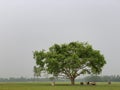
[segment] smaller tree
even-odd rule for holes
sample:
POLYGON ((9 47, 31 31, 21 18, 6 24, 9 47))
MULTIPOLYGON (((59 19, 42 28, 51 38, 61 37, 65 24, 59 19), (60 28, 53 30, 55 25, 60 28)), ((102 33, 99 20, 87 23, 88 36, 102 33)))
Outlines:
POLYGON ((55 78, 53 77, 48 78, 50 79, 50 81, 54 82, 55 80, 55 78))
POLYGON ((53 86, 55 85, 55 77, 51 77, 49 78, 51 82, 52 87, 53 86))
POLYGON ((34 77, 35 77, 39 78, 37 77, 41 75, 41 71, 43 71, 39 68, 41 67, 34 66, 34 71, 33 69, 34 73, 34 77))

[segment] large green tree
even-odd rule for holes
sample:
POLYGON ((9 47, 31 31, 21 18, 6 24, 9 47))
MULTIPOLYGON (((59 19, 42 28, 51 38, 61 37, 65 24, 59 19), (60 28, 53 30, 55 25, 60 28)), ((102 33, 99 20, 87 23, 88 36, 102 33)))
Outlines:
POLYGON ((103 67, 106 63, 106 62, 103 55, 101 54, 99 50, 97 50, 93 49, 91 45, 87 43, 81 42, 71 42, 68 44, 55 44, 49 48, 50 49, 46 51, 44 50, 38 51, 34 51, 33 54, 34 54, 34 58, 36 61, 36 65, 40 68, 39 71, 39 72, 43 71, 47 71, 49 74, 53 74, 53 76, 63 75, 70 79, 71 80, 71 84, 74 85, 75 79, 76 77, 81 75, 82 74, 100 74, 100 71, 101 73, 103 67))

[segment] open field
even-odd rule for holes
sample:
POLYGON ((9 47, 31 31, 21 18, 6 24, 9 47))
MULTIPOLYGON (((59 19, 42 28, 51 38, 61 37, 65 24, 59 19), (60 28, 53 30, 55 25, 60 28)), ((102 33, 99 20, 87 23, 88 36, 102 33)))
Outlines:
POLYGON ((51 86, 49 82, 47 83, 0 83, 0 90, 120 90, 120 83, 113 83, 110 85, 109 85, 106 83, 97 83, 97 85, 95 86, 89 86, 85 85, 81 86, 82 85, 77 84, 74 86, 72 86, 68 83, 56 83, 56 85, 55 86, 51 86))

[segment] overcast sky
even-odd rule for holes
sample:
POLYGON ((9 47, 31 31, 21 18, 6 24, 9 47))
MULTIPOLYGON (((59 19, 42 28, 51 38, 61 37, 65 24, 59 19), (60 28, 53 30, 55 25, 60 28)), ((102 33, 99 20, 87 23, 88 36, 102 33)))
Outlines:
POLYGON ((120 61, 119 59, 120 53, 120 2, 119 0, 0 0, 0 77, 18 77, 22 76, 29 77, 33 77, 33 67, 35 64, 35 60, 33 59, 33 55, 32 51, 44 49, 48 49, 49 47, 55 43, 61 44, 64 43, 68 43, 72 41, 74 41, 87 42, 93 46, 93 48, 100 50, 102 54, 104 54, 107 63, 103 69, 103 71, 101 75, 110 75, 119 74, 120 76, 120 61))

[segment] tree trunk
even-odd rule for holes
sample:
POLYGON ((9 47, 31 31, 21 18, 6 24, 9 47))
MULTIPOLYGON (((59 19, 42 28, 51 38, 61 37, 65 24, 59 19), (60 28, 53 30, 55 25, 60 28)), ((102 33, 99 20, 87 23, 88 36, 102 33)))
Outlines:
POLYGON ((74 85, 75 83, 75 78, 70 78, 71 82, 71 85, 74 85))

